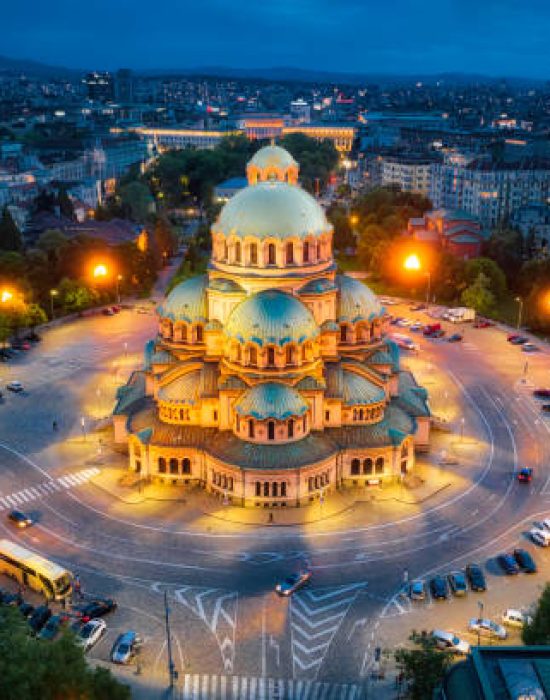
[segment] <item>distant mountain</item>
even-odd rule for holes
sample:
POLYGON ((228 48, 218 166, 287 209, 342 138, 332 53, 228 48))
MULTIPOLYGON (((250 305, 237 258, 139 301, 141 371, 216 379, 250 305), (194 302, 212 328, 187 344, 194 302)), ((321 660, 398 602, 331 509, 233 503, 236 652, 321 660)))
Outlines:
POLYGON ((69 69, 65 67, 47 65, 38 61, 22 59, 12 59, 0 54, 0 73, 17 74, 22 74, 30 76, 45 77, 73 77, 81 74, 83 72, 76 69, 69 69))

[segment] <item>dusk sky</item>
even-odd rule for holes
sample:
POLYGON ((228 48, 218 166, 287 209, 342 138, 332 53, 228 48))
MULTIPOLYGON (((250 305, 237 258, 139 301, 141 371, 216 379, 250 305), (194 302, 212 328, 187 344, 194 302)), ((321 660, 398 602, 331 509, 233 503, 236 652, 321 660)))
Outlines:
POLYGON ((1 14, 3 27, 0 54, 15 58, 28 58, 75 68, 112 69, 125 66, 137 69, 176 68, 217 65, 246 68, 284 66, 348 72, 431 73, 451 71, 544 78, 550 78, 550 2, 546 0, 419 0, 255 0, 206 0, 190 2, 186 0, 95 0, 91 3, 78 3, 73 0, 31 1, 3 3, 1 14))

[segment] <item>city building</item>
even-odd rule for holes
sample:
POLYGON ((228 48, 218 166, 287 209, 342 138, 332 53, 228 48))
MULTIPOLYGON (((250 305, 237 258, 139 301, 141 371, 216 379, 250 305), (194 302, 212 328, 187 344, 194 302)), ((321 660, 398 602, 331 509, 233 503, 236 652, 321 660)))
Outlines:
POLYGON ((134 81, 133 72, 129 69, 121 69, 117 71, 115 81, 115 96, 118 101, 124 103, 132 102, 134 97, 134 81))
POLYGON ((87 90, 88 99, 92 101, 103 102, 109 102, 113 101, 115 96, 114 83, 112 75, 107 72, 93 72, 87 74, 84 80, 87 90))
POLYGON ((214 149, 226 136, 236 135, 241 132, 233 130, 232 131, 180 128, 137 127, 131 130, 143 137, 150 146, 161 152, 164 150, 189 148, 206 149, 214 149))
POLYGON ((246 178, 242 177, 233 177, 217 185, 214 190, 214 198, 216 202, 227 202, 232 197, 247 186, 248 182, 246 178))
POLYGON ((196 484, 232 503, 253 507, 300 506, 320 498, 344 485, 361 487, 404 478, 415 467, 415 451, 429 448, 430 415, 425 388, 418 386, 412 374, 400 366, 399 349, 387 336, 388 316, 373 292, 360 281, 337 273, 332 250, 333 231, 319 203, 297 184, 298 165, 289 153, 275 145, 260 149, 247 165, 248 185, 226 203, 212 228, 212 256, 207 273, 178 284, 158 307, 158 335, 146 345, 144 370, 135 372, 119 393, 113 417, 115 441, 128 443, 129 470, 149 479, 178 484, 196 484))
POLYGON ((481 646, 472 648, 471 652, 466 659, 455 664, 448 670, 441 686, 435 697, 439 700, 480 700, 529 699, 544 700, 550 698, 550 648, 546 646, 481 646))
POLYGON ((480 256, 482 252, 482 246, 489 236, 489 232, 483 229, 479 220, 467 212, 459 210, 452 210, 441 209, 428 212, 422 217, 410 218, 408 224, 408 235, 415 240, 435 245, 457 257, 464 259, 469 259, 480 256))
POLYGON ((510 225, 520 231, 525 239, 531 239, 535 248, 543 248, 547 251, 550 244, 550 203, 540 203, 538 204, 530 204, 520 207, 513 212, 510 221, 510 225))
POLYGON ((421 194, 427 197, 430 192, 432 159, 420 157, 408 156, 386 156, 382 158, 381 167, 381 183, 383 186, 398 185, 402 191, 411 192, 421 194))

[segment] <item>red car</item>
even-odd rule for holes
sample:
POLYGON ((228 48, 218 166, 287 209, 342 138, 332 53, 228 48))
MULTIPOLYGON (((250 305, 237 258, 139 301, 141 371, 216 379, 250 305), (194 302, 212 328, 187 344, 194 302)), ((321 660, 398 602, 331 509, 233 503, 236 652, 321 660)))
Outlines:
POLYGON ((519 338, 520 336, 520 335, 516 333, 514 334, 509 334, 507 337, 507 341, 510 342, 511 342, 519 338))
POLYGON ((548 399, 550 398, 550 389, 536 389, 532 391, 535 398, 548 399))
POLYGON ((532 481, 533 475, 533 469, 528 467, 522 467, 517 474, 517 478, 520 483, 528 483, 532 481))
POLYGON ((495 324, 494 323, 486 319, 478 319, 478 320, 474 322, 473 327, 476 328, 486 328, 491 327, 495 324))

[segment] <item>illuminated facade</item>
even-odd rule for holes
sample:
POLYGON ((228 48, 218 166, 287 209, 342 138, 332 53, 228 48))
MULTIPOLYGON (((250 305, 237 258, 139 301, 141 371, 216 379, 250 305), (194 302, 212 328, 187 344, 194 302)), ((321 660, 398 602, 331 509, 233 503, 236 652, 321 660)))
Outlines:
POLYGON ((398 347, 386 337, 387 315, 374 294, 362 282, 337 273, 332 250, 332 228, 318 202, 297 184, 298 164, 281 148, 271 145, 258 151, 247 166, 249 184, 224 206, 212 229, 212 256, 207 274, 184 281, 172 291, 158 308, 158 335, 146 347, 144 370, 135 373, 120 391, 114 415, 115 440, 128 443, 130 470, 166 482, 197 484, 235 504, 263 507, 303 505, 346 484, 361 486, 400 478, 414 468, 415 450, 428 448, 430 418, 425 389, 418 386, 410 373, 400 368, 398 347))

